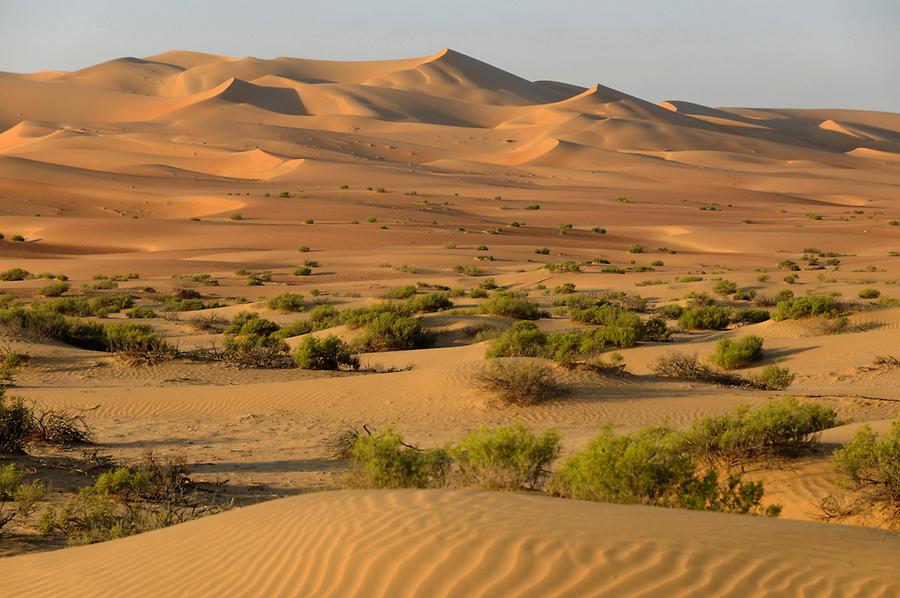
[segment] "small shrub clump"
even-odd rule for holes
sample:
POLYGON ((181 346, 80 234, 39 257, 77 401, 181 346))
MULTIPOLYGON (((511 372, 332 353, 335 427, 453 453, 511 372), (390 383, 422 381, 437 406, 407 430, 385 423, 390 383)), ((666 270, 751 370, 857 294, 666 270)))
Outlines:
POLYGON ((697 329, 720 330, 727 328, 731 321, 731 311, 727 308, 716 306, 702 306, 700 307, 693 307, 685 310, 678 319, 679 327, 697 329))
POLYGON ((445 485, 452 461, 445 449, 434 449, 422 450, 405 443, 401 435, 393 429, 389 428, 378 434, 359 435, 353 444, 351 455, 351 471, 348 481, 351 486, 369 488, 420 488, 437 487, 445 485))
POLYGON ((479 374, 477 378, 477 384, 484 390, 494 394, 501 403, 508 405, 531 405, 539 403, 560 394, 561 390, 555 381, 555 377, 552 370, 545 365, 533 361, 511 360, 498 360, 489 362, 479 374))
POLYGON ((482 428, 471 432, 464 437, 449 451, 456 464, 456 477, 462 485, 503 490, 538 490, 549 472, 549 467, 560 453, 560 434, 554 430, 548 430, 537 436, 521 424, 497 427, 493 430, 482 428))
POLYGON ((335 370, 345 367, 349 369, 358 369, 360 364, 359 356, 348 344, 336 336, 330 335, 321 339, 311 336, 306 337, 293 353, 292 358, 297 367, 302 369, 319 370, 335 370))
POLYGON ((645 504, 658 506, 776 516, 781 512, 778 505, 762 505, 763 487, 762 482, 746 482, 736 475, 730 476, 723 484, 715 470, 704 471, 699 462, 685 449, 683 437, 677 432, 667 427, 650 427, 630 434, 616 435, 608 424, 591 440, 586 449, 571 456, 548 482, 551 494, 570 498, 608 502, 645 504))
POLYGON ((879 439, 868 425, 863 426, 848 443, 834 453, 832 458, 836 470, 842 477, 842 484, 857 495, 856 510, 874 510, 879 512, 891 526, 896 526, 900 521, 900 420, 895 420, 892 425, 891 430, 879 439))
POLYGON ((729 370, 745 368, 761 358, 762 354, 763 339, 758 336, 748 336, 737 340, 723 339, 718 342, 715 351, 710 357, 710 361, 723 369, 729 370))
POLYGON ((541 311, 539 305, 529 300, 525 295, 504 291, 499 291, 489 298, 481 304, 480 309, 484 313, 523 320, 535 320, 541 318, 541 311))

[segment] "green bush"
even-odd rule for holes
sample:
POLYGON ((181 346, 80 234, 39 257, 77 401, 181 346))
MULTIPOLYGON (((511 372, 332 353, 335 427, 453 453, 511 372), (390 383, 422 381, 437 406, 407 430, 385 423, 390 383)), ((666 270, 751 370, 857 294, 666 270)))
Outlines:
POLYGON ((40 290, 40 294, 45 297, 58 297, 64 294, 70 289, 70 285, 65 282, 56 282, 44 287, 40 290))
POLYGON ((718 342, 715 351, 710 357, 710 361, 721 368, 728 370, 745 368, 761 358, 762 354, 763 338, 756 336, 748 336, 737 340, 723 339, 718 342))
POLYGON ((836 470, 842 477, 842 482, 845 487, 857 493, 863 506, 879 509, 891 524, 896 523, 900 517, 900 420, 895 420, 890 431, 878 439, 868 425, 862 427, 844 447, 834 452, 832 458, 836 470))
POLYGON ((107 349, 112 352, 119 352, 137 355, 157 354, 169 352, 170 348, 160 339, 149 325, 129 322, 109 324, 104 327, 104 336, 107 349))
POLYGON ((858 294, 859 298, 866 299, 876 299, 880 297, 881 293, 879 290, 870 288, 860 290, 858 294))
POLYGON ((493 341, 487 350, 486 357, 490 358, 523 356, 528 357, 536 357, 544 354, 544 347, 547 342, 547 335, 531 322, 525 321, 516 321, 512 327, 493 341))
POLYGON ((280 328, 276 323, 249 312, 239 312, 225 330, 225 340, 223 357, 226 361, 240 366, 274 368, 293 367, 293 363, 288 356, 288 346, 278 335, 280 328))
POLYGON ((358 344, 363 350, 372 351, 381 351, 402 350, 420 348, 430 344, 432 337, 422 326, 418 319, 387 312, 383 312, 376 315, 366 323, 363 332, 357 340, 358 344))
POLYGON ((292 358, 297 367, 304 369, 319 370, 337 370, 343 366, 352 369, 357 369, 360 364, 358 355, 352 350, 348 344, 336 336, 330 335, 321 339, 310 336, 305 338, 292 354, 292 358))
POLYGON ((776 320, 799 319, 817 316, 832 318, 837 317, 841 310, 841 303, 832 295, 814 295, 808 296, 791 298, 778 302, 775 310, 771 316, 776 320))
POLYGON ((117 313, 134 305, 134 301, 131 296, 123 294, 117 294, 115 295, 107 295, 96 297, 90 300, 90 308, 93 315, 102 316, 112 313, 117 313))
POLYGON ((799 403, 796 399, 787 398, 772 402, 755 409, 743 404, 727 415, 705 417, 695 421, 685 435, 687 449, 702 461, 710 465, 723 465, 731 467, 779 457, 793 456, 816 447, 818 443, 818 432, 836 426, 837 414, 831 407, 813 403, 799 403))
POLYGON ((452 460, 444 449, 419 450, 404 443, 401 435, 391 428, 377 434, 357 436, 351 452, 351 471, 349 482, 351 486, 370 488, 418 488, 437 487, 445 485, 452 460))
POLYGON ((757 375, 752 378, 753 387, 764 390, 782 390, 790 386, 793 382, 795 376, 789 369, 779 367, 773 364, 764 367, 757 375))
POLYGON ((550 466, 560 453, 560 434, 554 430, 548 430, 538 436, 519 423, 490 430, 483 428, 471 432, 449 450, 456 463, 458 476, 463 485, 505 490, 538 489, 550 466))
POLYGON ((156 313, 153 309, 143 306, 138 306, 128 310, 126 313, 126 316, 131 319, 146 319, 158 317, 156 313))
POLYGON ((561 390, 555 381, 555 376, 550 368, 542 364, 529 361, 514 361, 498 360, 487 363, 477 377, 476 382, 480 388, 495 395, 503 404, 512 405, 531 405, 539 403, 560 394, 561 390))
POLYGON ((737 290, 737 286, 734 282, 723 279, 716 282, 713 287, 713 291, 717 294, 723 297, 734 294, 737 290))
POLYGON ((44 497, 44 487, 37 481, 28 484, 24 483, 24 475, 14 464, 10 463, 5 465, 0 465, 0 530, 13 519, 27 517, 34 511, 37 502, 44 497), (7 504, 12 503, 11 507, 7 504))
POLYGON ((762 322, 770 319, 770 315, 768 311, 763 309, 749 308, 741 308, 733 311, 731 315, 731 319, 733 323, 753 324, 762 322))
POLYGON ((292 293, 284 293, 273 297, 268 300, 267 305, 270 309, 285 312, 295 312, 302 311, 305 306, 303 295, 292 293))
POLYGON ((445 292, 433 292, 422 295, 411 297, 406 303, 406 307, 410 313, 429 313, 451 308, 453 304, 449 297, 449 293, 445 292))
POLYGON ((389 299, 406 299, 415 295, 417 290, 416 285, 407 285, 405 286, 395 287, 387 291, 384 296, 389 299))
POLYGON ((480 309, 484 313, 523 320, 535 320, 541 318, 541 311, 539 305, 531 301, 523 294, 519 294, 506 291, 499 291, 482 303, 480 309))
POLYGON ((586 449, 571 456, 548 483, 551 494, 577 499, 623 503, 635 503, 700 510, 708 510, 777 516, 781 508, 775 506, 762 507, 763 483, 744 482, 737 476, 730 477, 724 485, 719 482, 717 472, 713 470, 704 473, 698 463, 685 448, 683 436, 668 427, 650 427, 630 434, 616 435, 608 424, 589 443, 586 449))
POLYGON ((727 308, 716 306, 703 306, 686 309, 681 315, 678 320, 678 325, 684 328, 718 330, 725 329, 731 321, 731 311, 727 308))
POLYGON ((26 444, 34 432, 34 417, 33 410, 24 404, 23 400, 17 397, 13 398, 7 396, 5 387, 0 386, 0 453, 13 454, 24 454, 26 444))
POLYGON ((20 281, 28 279, 32 277, 31 273, 21 268, 13 268, 0 273, 0 281, 20 281))

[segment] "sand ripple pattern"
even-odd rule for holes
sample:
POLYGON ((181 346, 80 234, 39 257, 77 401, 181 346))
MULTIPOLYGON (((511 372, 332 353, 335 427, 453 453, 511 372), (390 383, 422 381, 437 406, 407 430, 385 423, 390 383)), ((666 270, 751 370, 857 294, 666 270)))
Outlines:
POLYGON ((15 596, 213 596, 736 596, 896 596, 900 589, 900 575, 894 558, 900 550, 900 535, 882 531, 728 515, 594 503, 508 493, 436 490, 428 491, 347 491, 320 493, 275 501, 123 540, 103 544, 12 558, 4 561, 4 590, 15 596))

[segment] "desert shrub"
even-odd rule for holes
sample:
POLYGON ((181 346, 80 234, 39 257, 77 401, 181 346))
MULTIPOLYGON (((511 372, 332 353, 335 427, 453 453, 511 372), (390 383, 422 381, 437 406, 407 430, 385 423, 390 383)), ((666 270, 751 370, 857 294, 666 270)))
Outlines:
POLYGON ((26 406, 21 398, 7 396, 5 387, 0 386, 0 453, 15 454, 21 454, 25 452, 25 447, 34 432, 34 416, 33 411, 30 407, 26 406))
POLYGON ((134 305, 134 300, 131 296, 124 294, 118 294, 114 295, 107 295, 96 297, 90 300, 90 307, 93 314, 99 316, 104 316, 111 313, 117 313, 134 305))
POLYGON ((351 471, 348 482, 351 486, 371 488, 422 488, 444 486, 452 461, 444 449, 433 449, 421 450, 404 442, 402 436, 391 428, 376 434, 359 434, 355 441, 351 453, 351 471))
POLYGON ((529 300, 526 295, 503 291, 499 291, 483 302, 480 307, 481 311, 484 313, 523 320, 535 320, 541 318, 541 311, 539 305, 529 300))
POLYGON ((866 299, 876 299, 880 297, 881 293, 879 290, 870 288, 860 290, 858 294, 859 298, 866 299))
POLYGON ((756 295, 756 291, 753 289, 744 288, 742 289, 737 289, 733 295, 733 299, 736 301, 752 301, 756 295))
POLYGON ((828 295, 811 295, 813 296, 795 297, 780 301, 772 315, 775 320, 799 319, 817 316, 832 318, 837 317, 841 310, 841 304, 834 296, 828 295))
POLYGON ((304 369, 319 370, 337 370, 343 366, 352 369, 357 369, 360 364, 359 357, 348 344, 336 336, 330 335, 321 339, 311 336, 305 338, 292 354, 292 358, 297 367, 304 369))
POLYGON ((723 339, 718 342, 715 350, 710 357, 710 361, 721 368, 728 370, 744 368, 761 358, 762 353, 763 339, 757 336, 748 336, 737 340, 723 339))
POLYGON ((190 318, 187 322, 197 331, 219 334, 224 332, 230 324, 228 320, 217 314, 202 314, 190 318))
POLYGON ((292 293, 284 293, 271 298, 267 301, 267 305, 270 309, 285 312, 295 312, 302 311, 305 305, 303 299, 303 295, 292 293))
POLYGON ((753 387, 763 390, 783 390, 792 384, 795 376, 788 368, 783 368, 771 364, 766 366, 756 375, 751 379, 753 387))
POLYGON ((239 366, 271 368, 293 367, 293 363, 289 358, 287 345, 277 334, 280 328, 276 323, 249 312, 239 312, 225 330, 225 337, 223 357, 225 361, 239 366))
POLYGON ((0 347, 0 388, 8 384, 11 384, 16 370, 26 362, 28 358, 27 354, 22 354, 0 347))
POLYGON ((729 309, 723 307, 713 306, 703 306, 690 308, 684 311, 678 320, 679 326, 686 328, 720 330, 726 328, 729 324, 731 320, 731 313, 729 309))
POLYGON ((486 353, 486 357, 490 358, 523 356, 528 357, 536 357, 542 355, 547 341, 547 335, 538 329, 536 325, 531 322, 523 321, 518 321, 508 330, 495 339, 491 344, 486 353))
POLYGON ((122 323, 111 324, 104 326, 104 334, 106 346, 108 351, 127 353, 137 355, 168 353, 171 349, 158 337, 150 325, 127 322, 122 323))
POLYGON ((410 313, 429 313, 451 308, 453 304, 449 297, 449 292, 434 292, 412 297, 406 302, 406 306, 410 313))
POLYGON ((34 511, 37 502, 44 497, 44 489, 40 482, 35 481, 27 485, 24 480, 24 475, 13 463, 4 465, 0 465, 0 530, 15 518, 26 518, 34 511))
POLYGON ((422 326, 418 319, 389 312, 383 312, 377 314, 366 323, 363 332, 357 340, 358 346, 364 350, 375 351, 406 350, 423 347, 431 343, 432 337, 422 326))
POLYGON ((32 412, 33 423, 32 430, 32 440, 63 446, 68 446, 92 443, 94 437, 93 430, 86 420, 83 415, 69 412, 64 410, 49 410, 38 412, 32 412))
POLYGON ((47 297, 58 297, 69 291, 70 285, 65 282, 56 282, 44 287, 39 291, 42 296, 47 297))
POLYGON ((698 381, 730 386, 737 386, 741 387, 750 386, 750 380, 735 374, 726 373, 712 368, 698 359, 696 355, 688 355, 676 352, 672 352, 659 358, 652 367, 655 373, 660 376, 692 381, 698 381))
POLYGON ((781 509, 773 505, 766 507, 762 505, 763 483, 744 482, 737 476, 731 476, 724 484, 720 483, 716 470, 704 472, 690 453, 685 450, 684 441, 680 434, 667 427, 649 427, 630 434, 616 435, 608 424, 589 443, 586 449, 571 456, 550 480, 549 489, 552 494, 578 499, 622 503, 634 503, 673 507, 777 516, 781 509))
POLYGON ((490 430, 483 428, 470 432, 449 450, 455 462, 458 477, 463 485, 505 490, 538 489, 546 475, 551 464, 558 457, 560 450, 560 434, 554 430, 548 430, 537 436, 520 423, 490 430))
POLYGON ((60 314, 39 309, 30 309, 18 306, 0 310, 0 325, 9 335, 33 340, 50 339, 62 339, 68 330, 68 321, 60 314))
POLYGON ((857 494, 862 506, 879 510, 891 524, 896 524, 900 518, 900 419, 893 422, 891 430, 878 439, 868 425, 862 427, 844 447, 834 452, 832 458, 836 470, 842 477, 842 484, 857 494))
POLYGON ((663 307, 661 310, 662 315, 667 318, 673 320, 677 320, 682 314, 686 310, 680 305, 676 304, 672 303, 674 304, 669 304, 663 307))
POLYGON ((509 360, 498 360, 487 363, 477 376, 476 383, 480 388, 495 395, 501 403, 509 405, 532 405, 542 402, 559 394, 561 390, 555 380, 555 376, 550 368, 542 364, 531 361, 509 360))
POLYGON ((143 306, 138 306, 130 309, 126 312, 126 316, 131 319, 146 319, 158 317, 156 313, 153 309, 143 306))
POLYGON ((469 291, 469 297, 474 298, 484 298, 488 296, 488 291, 480 287, 476 287, 469 291))
POLYGON ((745 405, 740 406, 729 414, 705 417, 694 421, 691 427, 685 434, 685 441, 689 451, 702 461, 712 466, 722 465, 732 467, 775 458, 793 456, 818 446, 818 432, 836 425, 837 417, 836 412, 828 406, 811 403, 800 403, 791 397, 772 402, 755 409, 745 405))
POLYGON ((687 303, 689 308, 711 306, 715 305, 715 299, 705 292, 692 292, 687 295, 687 303))
POLYGON ((395 287, 387 291, 384 296, 389 299, 406 299, 415 295, 417 290, 415 285, 407 285, 405 286, 395 287))
POLYGON ((65 327, 62 335, 56 338, 64 343, 88 350, 105 351, 109 349, 104 326, 100 323, 77 319, 65 320, 65 327))
POLYGON ((737 290, 737 286, 734 282, 727 280, 723 279, 716 282, 713 287, 713 291, 717 294, 723 297, 734 294, 737 290))
POLYGON ((481 276, 485 273, 478 267, 473 265, 459 265, 455 267, 455 271, 458 273, 473 277, 477 276, 481 276))
POLYGON ((733 323, 751 324, 766 321, 770 319, 770 315, 768 311, 763 309, 747 308, 741 308, 733 311, 731 315, 731 319, 733 323))
POLYGON ((80 488, 78 495, 62 504, 49 507, 42 515, 39 530, 46 535, 63 534, 72 545, 95 543, 128 536, 180 522, 192 517, 199 511, 208 511, 212 505, 189 498, 194 486, 188 476, 189 471, 183 458, 163 460, 148 452, 139 467, 118 467, 99 476, 93 485, 80 488))
POLYGON ((31 273, 21 268, 13 268, 0 272, 0 281, 20 281, 28 279, 32 277, 31 273))

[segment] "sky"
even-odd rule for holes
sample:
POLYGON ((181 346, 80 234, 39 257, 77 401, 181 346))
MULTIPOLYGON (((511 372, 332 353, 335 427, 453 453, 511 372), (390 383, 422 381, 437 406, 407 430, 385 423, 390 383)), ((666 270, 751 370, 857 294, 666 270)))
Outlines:
POLYGON ((362 60, 427 56, 446 46, 531 80, 549 79, 585 85, 600 83, 651 101, 677 99, 718 106, 856 108, 900 112, 900 0, 441 0, 216 0, 160 0, 141 2, 126 0, 0 0, 0 71, 29 72, 48 69, 73 70, 121 56, 141 57, 176 49, 265 58, 283 56, 345 60, 362 60))

